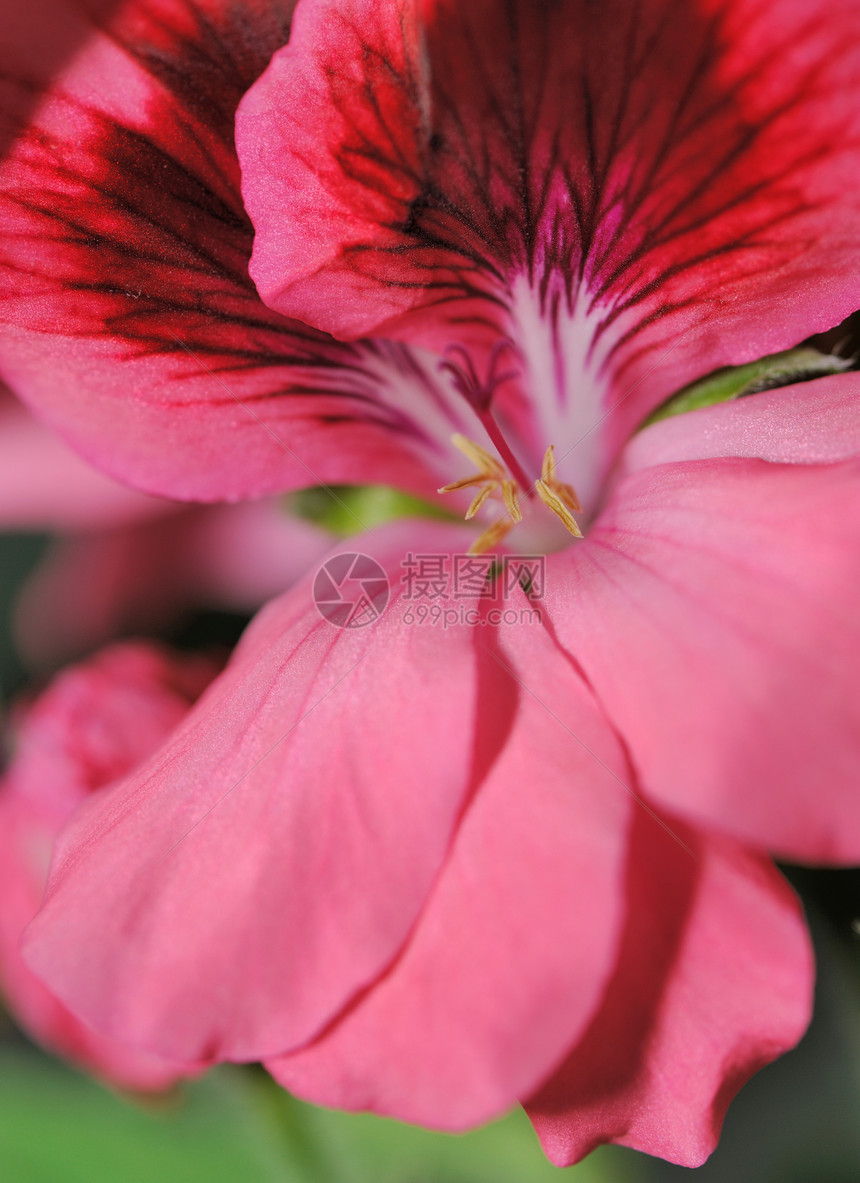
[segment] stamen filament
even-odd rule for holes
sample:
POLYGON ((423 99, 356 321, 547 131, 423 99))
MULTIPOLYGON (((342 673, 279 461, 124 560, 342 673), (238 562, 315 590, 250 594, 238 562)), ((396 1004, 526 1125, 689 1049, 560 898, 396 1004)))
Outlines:
POLYGON ((517 486, 515 482, 510 480, 506 480, 502 482, 501 489, 504 502, 507 509, 511 517, 515 523, 522 521, 522 513, 519 507, 517 496, 517 486))
POLYGON ((496 479, 501 480, 505 478, 505 470, 498 460, 477 443, 459 433, 455 433, 452 437, 452 442, 479 470, 496 479))
POLYGON ((440 493, 446 493, 453 492, 483 484, 488 480, 487 476, 483 474, 476 474, 471 476, 447 485, 437 490, 440 493))
MULTIPOLYGON (((476 515, 491 496, 500 495, 506 507, 510 520, 509 527, 523 519, 518 502, 518 491, 516 482, 510 479, 503 465, 480 445, 458 433, 451 438, 454 445, 479 469, 478 473, 451 483, 438 490, 441 494, 478 486, 478 491, 465 513, 466 520, 470 520, 476 515)), ((498 532, 499 524, 490 528, 487 535, 495 530, 494 537, 502 537, 507 531, 498 532)))

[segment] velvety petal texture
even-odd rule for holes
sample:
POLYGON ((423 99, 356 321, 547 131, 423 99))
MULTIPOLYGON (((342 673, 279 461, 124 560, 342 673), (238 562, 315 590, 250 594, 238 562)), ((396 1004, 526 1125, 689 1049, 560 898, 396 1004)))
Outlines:
POLYGON ((616 970, 594 1022, 568 1059, 526 1106, 548 1157, 559 1167, 575 1163, 601 1143, 617 1142, 692 1168, 701 1164, 715 1147, 728 1103, 751 1074, 798 1042, 812 1014, 813 956, 799 903, 780 873, 765 859, 729 840, 695 831, 671 818, 672 834, 658 828, 640 811, 631 837, 627 885, 627 920, 616 970))
POLYGON ((233 128, 237 102, 288 37, 292 4, 273 0, 120 0, 112 7, 89 0, 38 0, 10 24, 0 50, 0 122, 5 119, 13 143, 0 169, 0 321, 3 325, 0 374, 90 460, 120 479, 154 492, 187 499, 232 499, 325 482, 387 481, 426 493, 442 483, 432 471, 450 434, 464 425, 436 360, 394 344, 342 345, 313 328, 287 320, 263 306, 247 273, 253 233, 241 200, 233 128), (52 24, 79 50, 55 76, 35 30, 52 24), (41 101, 27 104, 35 89, 41 101))
MULTIPOLYGON (((860 306, 860 200, 854 179, 860 131, 860 10, 854 0, 828 4, 826 21, 802 0, 687 0, 504 2, 494 0, 302 0, 289 42, 242 103, 237 126, 245 199, 257 231, 251 272, 269 305, 350 340, 370 333, 481 350, 509 338, 521 354, 521 384, 539 419, 533 462, 549 441, 569 449, 601 422, 610 454, 649 410, 693 377, 773 352, 835 323, 860 306)), ((600 468, 592 440, 577 458, 589 498, 600 468)))
MULTIPOLYGON (((546 1076, 562 1050, 584 1030, 600 1002, 614 964, 624 903, 624 874, 628 833, 639 806, 631 793, 625 755, 588 688, 536 620, 492 629, 486 620, 473 630, 486 661, 478 715, 486 742, 498 750, 477 788, 437 883, 400 958, 320 1039, 297 1053, 265 1064, 277 1079, 299 1095, 326 1105, 372 1111, 451 1130, 464 1129, 502 1114, 546 1076)), ((526 612, 529 600, 521 593, 508 599, 507 612, 526 612)), ((648 815, 646 824, 659 830, 659 823, 648 815)))
POLYGON ((43 908, 26 942, 30 964, 90 1023, 133 1044, 182 1058, 263 1058, 276 1079, 307 1100, 458 1130, 489 1119, 531 1094, 536 1122, 553 1160, 573 1161, 602 1140, 621 1140, 690 1164, 710 1152, 729 1098, 751 1072, 796 1042, 809 1016, 811 965, 802 920, 793 894, 759 854, 658 812, 642 793, 634 764, 575 658, 559 648, 552 598, 534 601, 516 586, 501 606, 491 598, 462 601, 448 627, 418 623, 398 565, 412 550, 449 556, 462 550, 467 533, 414 522, 362 538, 362 547, 384 565, 394 593, 382 617, 363 629, 339 629, 316 615, 306 583, 268 607, 249 630, 230 666, 156 758, 103 801, 92 801, 67 831, 43 908), (85 966, 76 953, 82 944, 93 951, 85 966))
POLYGON ((849 373, 768 391, 679 415, 653 425, 634 436, 621 455, 614 480, 641 469, 674 462, 735 457, 756 458, 779 464, 827 464, 860 457, 860 374, 849 373))
MULTIPOLYGON (((98 811, 88 811, 68 833, 40 916, 29 938, 29 961, 78 1012, 101 1029, 180 1058, 257 1059, 310 1039, 358 990, 371 982, 400 949, 439 870, 471 787, 479 656, 472 636, 405 626, 393 603, 373 628, 337 628, 317 612, 308 582, 269 605, 250 627, 227 668, 161 752, 98 811), (86 965, 77 955, 82 943, 92 950, 86 965), (392 747, 392 735, 408 736, 408 741, 392 747)), ((363 540, 363 551, 397 569, 406 542, 398 530, 363 540)), ((427 525, 417 539, 438 549, 451 534, 427 525)), ((385 585, 371 580, 365 592, 374 604, 385 600, 385 585)))
POLYGON ((103 651, 86 663, 61 673, 33 704, 20 710, 14 726, 15 754, 0 783, 0 986, 7 1006, 24 1028, 45 1046, 117 1084, 134 1089, 160 1089, 203 1065, 180 1064, 109 1041, 78 1020, 24 964, 18 951, 22 933, 39 908, 55 839, 71 813, 97 790, 103 790, 149 755, 180 720, 217 669, 210 663, 196 658, 174 657, 146 644, 123 644, 103 651))
POLYGON ((633 458, 691 454, 696 416, 705 422, 704 457, 631 468, 579 546, 552 559, 547 604, 562 644, 580 663, 601 701, 624 736, 643 787, 653 801, 791 860, 850 864, 860 861, 860 797, 856 790, 860 745, 860 709, 855 689, 860 633, 855 605, 860 569, 860 459, 856 459, 856 377, 847 375, 794 390, 759 396, 689 415, 689 426, 669 420, 651 427, 632 447, 633 458), (791 406, 806 398, 794 424, 781 431, 791 418, 791 406), (811 463, 775 464, 779 459, 810 459, 811 463))

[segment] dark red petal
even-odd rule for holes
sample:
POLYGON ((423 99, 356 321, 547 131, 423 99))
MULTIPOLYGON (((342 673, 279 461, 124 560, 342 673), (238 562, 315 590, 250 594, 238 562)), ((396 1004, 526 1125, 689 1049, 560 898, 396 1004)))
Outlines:
POLYGON ((348 339, 375 331, 433 344, 480 344, 511 336, 524 354, 523 385, 543 406, 545 439, 569 448, 622 398, 610 436, 624 436, 653 406, 696 375, 774 351, 836 322, 860 304, 860 193, 856 181, 860 127, 860 8, 854 0, 835 0, 824 15, 801 0, 609 0, 598 5, 581 0, 470 0, 302 0, 291 41, 242 103, 237 126, 247 204, 258 231, 252 273, 269 304, 348 339))
MULTIPOLYGON (((255 495, 290 486, 374 479, 426 490, 441 482, 420 464, 437 456, 438 439, 463 426, 446 412, 435 363, 398 346, 344 345, 264 307, 247 273, 253 231, 242 206, 233 136, 234 113, 241 97, 288 35, 291 3, 274 0, 129 0, 106 22, 68 0, 55 10, 85 46, 69 68, 53 79, 35 122, 23 126, 0 176, 0 320, 5 321, 0 365, 10 385, 90 459, 123 480, 173 496, 206 499, 255 495)), ((3 52, 10 118, 21 115, 17 99, 45 86, 46 63, 24 20, 3 52)))

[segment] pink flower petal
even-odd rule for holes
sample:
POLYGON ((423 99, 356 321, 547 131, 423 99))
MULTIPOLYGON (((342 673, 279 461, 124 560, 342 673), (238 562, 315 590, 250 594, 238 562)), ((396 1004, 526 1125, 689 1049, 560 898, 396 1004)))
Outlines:
POLYGON ((13 758, 0 786, 0 985, 11 1013, 34 1037, 51 1049, 122 1086, 139 1089, 160 1089, 200 1066, 171 1062, 107 1040, 79 1021, 24 964, 19 951, 20 936, 40 906, 52 849, 59 831, 74 808, 144 759, 185 715, 190 704, 216 672, 214 666, 193 658, 176 659, 142 644, 124 644, 105 650, 83 665, 64 671, 19 719, 13 758))
MULTIPOLYGON (((30 931, 28 960, 69 1005, 100 1031, 180 1059, 252 1059, 278 1053, 310 1038, 360 989, 375 978, 401 946, 436 876, 470 787, 478 658, 471 635, 406 626, 397 610, 397 591, 383 618, 370 627, 338 629, 317 614, 307 582, 268 606, 250 627, 229 665, 162 751, 97 810, 89 810, 65 841, 42 912, 30 931)), ((414 526, 362 539, 362 550, 396 569, 407 544, 444 549, 463 532, 414 526)))
POLYGON ((16 529, 76 529, 107 526, 169 513, 173 507, 168 502, 136 492, 110 479, 83 461, 56 435, 41 424, 10 394, 0 387, 0 527, 16 529))
POLYGON ((36 666, 71 659, 121 634, 167 630, 189 609, 204 608, 252 613, 269 599, 287 589, 332 547, 330 534, 289 516, 275 499, 229 506, 170 506, 172 513, 157 520, 59 538, 24 585, 19 598, 15 618, 15 640, 22 654, 36 666))
POLYGON ((373 332, 440 347, 457 343, 478 350, 509 337, 521 350, 521 385, 540 411, 543 429, 528 446, 573 446, 617 405, 603 429, 612 450, 654 406, 695 376, 776 351, 837 322, 860 306, 860 195, 855 181, 860 112, 860 9, 853 0, 829 4, 826 21, 801 0, 698 0, 694 3, 563 0, 552 4, 490 0, 302 0, 290 40, 242 102, 236 126, 246 203, 257 230, 251 271, 265 300, 278 310, 350 340, 373 332))
MULTIPOLYGON (((425 1125, 457 1130, 497 1117, 543 1078, 592 1017, 613 967, 624 904, 624 865, 631 814, 640 809, 631 795, 625 758, 591 693, 537 622, 500 628, 477 626, 486 682, 480 703, 486 737, 504 733, 504 744, 477 788, 438 882, 400 959, 315 1042, 291 1055, 268 1061, 266 1066, 286 1088, 319 1104, 369 1110, 425 1125)), ((529 601, 522 595, 508 601, 508 610, 526 610, 529 601)))
POLYGON ((619 487, 583 543, 547 567, 548 606, 563 645, 576 656, 605 708, 624 736, 645 791, 659 804, 790 859, 851 863, 860 860, 860 799, 856 784, 860 745, 860 705, 855 690, 860 624, 855 604, 860 574, 860 463, 782 466, 755 459, 731 458, 671 463, 633 473, 619 487))
POLYGON ((0 317, 3 323, 0 370, 8 383, 88 459, 127 484, 184 499, 229 500, 320 483, 384 481, 426 493, 438 486, 439 441, 465 426, 433 359, 394 344, 345 345, 265 308, 247 274, 253 232, 241 202, 233 125, 237 102, 288 36, 291 0, 125 0, 104 18, 87 22, 88 8, 72 0, 41 1, 20 11, 0 43, 0 72, 8 79, 0 95, 0 120, 11 120, 15 141, 0 171, 0 317), (59 75, 45 81, 54 57, 40 38, 47 19, 83 48, 59 75), (20 103, 31 95, 35 77, 47 90, 32 122, 21 121, 20 103))
POLYGON ((776 463, 821 464, 860 457, 860 374, 849 373, 768 391, 683 414, 661 421, 634 436, 619 459, 618 477, 663 463, 733 456, 758 458, 776 463))
POLYGON ((592 1026, 561 1068, 526 1105, 549 1159, 561 1167, 578 1161, 602 1142, 617 1142, 689 1167, 698 1166, 714 1150, 728 1103, 751 1074, 799 1041, 810 1016, 814 965, 801 910, 788 885, 768 862, 728 840, 678 829, 694 849, 695 858, 637 814, 627 888, 629 907, 624 943, 615 976, 592 1026))

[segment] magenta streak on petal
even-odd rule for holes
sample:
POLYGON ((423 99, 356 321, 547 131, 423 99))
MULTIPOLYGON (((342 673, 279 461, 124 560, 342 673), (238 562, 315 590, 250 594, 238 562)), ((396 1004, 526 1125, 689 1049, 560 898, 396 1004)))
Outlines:
MULTIPOLYGON (((0 367, 18 392, 92 460, 118 477, 153 491, 200 499, 232 498, 325 481, 386 481, 427 493, 449 476, 447 441, 453 431, 471 429, 470 417, 428 355, 391 342, 344 344, 265 308, 246 274, 253 234, 240 200, 233 134, 234 106, 286 35, 289 6, 215 4, 204 9, 183 0, 134 0, 103 28, 60 79, 55 79, 35 125, 23 130, 0 176, 6 235, 0 253, 0 319, 6 321, 0 367)), ((26 90, 26 62, 15 62, 9 77, 26 90)))
POLYGON ((591 4, 570 0, 538 6, 517 2, 303 0, 290 41, 242 103, 237 126, 246 201, 258 232, 251 271, 268 303, 346 338, 379 332, 443 349, 452 342, 488 353, 500 338, 512 338, 529 361, 518 401, 531 400, 532 412, 504 411, 513 382, 496 408, 535 457, 551 441, 562 453, 590 437, 568 478, 592 501, 609 457, 648 411, 692 377, 793 344, 821 325, 831 325, 860 303, 860 201, 853 180, 860 129, 860 11, 852 0, 838 0, 822 22, 799 0, 713 0, 591 4))
MULTIPOLYGON (((380 379, 389 365, 396 369, 407 352, 402 346, 344 346, 269 312, 257 298, 244 270, 250 247, 250 230, 240 209, 232 209, 203 188, 143 133, 111 123, 103 114, 74 104, 67 115, 93 137, 77 167, 70 162, 42 164, 35 145, 28 187, 8 195, 9 204, 20 210, 24 243, 30 238, 29 224, 55 227, 40 245, 54 248, 55 266, 62 262, 63 274, 58 280, 50 259, 39 259, 44 292, 26 322, 31 331, 54 334, 59 303, 63 336, 87 339, 102 337, 112 341, 118 360, 175 355, 180 376, 192 369, 187 354, 203 359, 209 371, 231 381, 242 372, 293 369, 291 387, 244 395, 252 403, 292 396, 329 394, 342 415, 358 415, 398 434, 427 437, 405 410, 379 400, 380 379), (183 190, 184 202, 172 211, 155 191, 147 195, 147 181, 167 174, 171 191, 183 190), (88 184, 100 204, 82 209, 75 194, 88 184), (205 218, 201 234, 184 221, 194 209, 205 218), (159 202, 157 209, 142 204, 147 196, 159 202), (44 289, 55 294, 55 300, 45 304, 44 289), (50 190, 50 198, 35 195, 50 190)), ((178 409, 193 402, 185 389, 171 399, 169 379, 160 404, 178 409)), ((231 405, 229 395, 218 390, 207 402, 231 405)), ((434 386, 416 360, 410 370, 434 386)), ((166 107, 154 120, 170 118, 166 107)))

